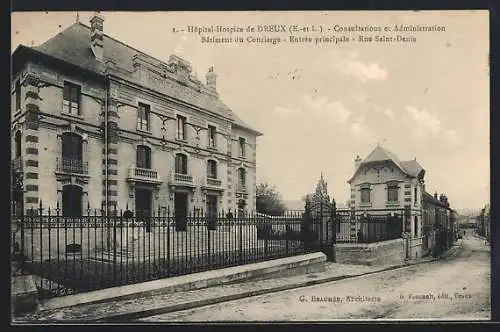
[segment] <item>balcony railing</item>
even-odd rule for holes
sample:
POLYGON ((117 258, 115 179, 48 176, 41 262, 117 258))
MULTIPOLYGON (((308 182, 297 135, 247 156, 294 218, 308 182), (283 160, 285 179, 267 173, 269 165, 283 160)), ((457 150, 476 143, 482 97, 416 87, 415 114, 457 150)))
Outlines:
POLYGON ((181 185, 194 186, 194 182, 193 177, 192 175, 180 173, 174 173, 176 172, 172 173, 170 183, 174 185, 181 185))
POLYGON ((149 169, 137 167, 134 165, 129 169, 129 173, 128 180, 131 181, 136 181, 152 183, 160 183, 162 182, 159 176, 157 171, 153 169, 149 169))
POLYGON ((65 173, 82 174, 88 174, 88 163, 81 160, 75 159, 61 158, 57 158, 56 161, 56 171, 59 172, 65 173))
POLYGON ((206 180, 206 185, 214 187, 220 187, 222 185, 222 181, 221 180, 216 178, 212 178, 208 177, 206 180))
POLYGON ((238 184, 237 187, 237 192, 241 192, 244 193, 248 190, 247 189, 245 184, 238 184))

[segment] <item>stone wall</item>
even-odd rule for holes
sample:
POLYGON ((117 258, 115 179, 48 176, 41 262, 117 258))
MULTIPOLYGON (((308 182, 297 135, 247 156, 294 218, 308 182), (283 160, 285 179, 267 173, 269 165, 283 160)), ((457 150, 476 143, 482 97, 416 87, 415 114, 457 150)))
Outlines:
POLYGON ((367 244, 351 243, 340 243, 335 245, 336 263, 353 264, 376 265, 399 264, 403 264, 406 252, 405 247, 406 244, 404 239, 397 239, 393 240, 367 244))

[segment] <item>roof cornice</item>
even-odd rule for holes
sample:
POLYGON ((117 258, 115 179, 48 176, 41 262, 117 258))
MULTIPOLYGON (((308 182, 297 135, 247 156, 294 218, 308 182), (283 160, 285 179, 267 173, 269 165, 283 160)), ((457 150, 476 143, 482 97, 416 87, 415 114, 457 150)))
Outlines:
POLYGON ((77 65, 75 65, 63 60, 39 51, 30 47, 23 45, 19 45, 13 53, 11 57, 12 65, 12 76, 14 77, 22 68, 25 63, 31 60, 36 60, 44 64, 68 71, 76 72, 80 75, 82 75, 92 79, 104 82, 105 78, 105 75, 77 65))

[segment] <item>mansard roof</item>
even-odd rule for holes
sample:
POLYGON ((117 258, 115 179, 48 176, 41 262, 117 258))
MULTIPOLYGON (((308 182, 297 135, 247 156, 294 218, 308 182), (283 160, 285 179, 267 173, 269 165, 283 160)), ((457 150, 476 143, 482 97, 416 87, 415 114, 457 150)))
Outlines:
MULTIPOLYGON (((55 58, 76 66, 84 70, 90 71, 103 76, 107 70, 127 80, 134 82, 135 80, 132 74, 134 71, 134 64, 133 60, 136 55, 147 57, 157 63, 163 63, 163 61, 154 58, 120 41, 105 34, 103 35, 104 55, 104 61, 98 61, 93 54, 90 45, 91 32, 90 27, 79 22, 76 22, 41 45, 29 48, 38 52, 55 58), (118 68, 120 71, 113 72, 113 67, 118 68), (111 68, 106 64, 113 63, 111 68)), ((215 113, 228 119, 235 125, 248 130, 258 136, 263 134, 253 129, 240 118, 226 105, 217 97, 212 96, 202 93, 193 93, 193 88, 172 80, 175 84, 175 89, 169 90, 169 96, 180 101, 185 102, 199 108, 215 113)))

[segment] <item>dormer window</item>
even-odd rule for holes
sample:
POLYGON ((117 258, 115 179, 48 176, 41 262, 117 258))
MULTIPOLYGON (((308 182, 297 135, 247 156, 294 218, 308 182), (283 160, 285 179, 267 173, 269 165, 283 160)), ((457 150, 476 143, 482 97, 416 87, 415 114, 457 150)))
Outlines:
POLYGON ((64 82, 63 95, 63 112, 67 114, 76 115, 80 115, 80 96, 81 90, 80 86, 69 82, 64 82))

